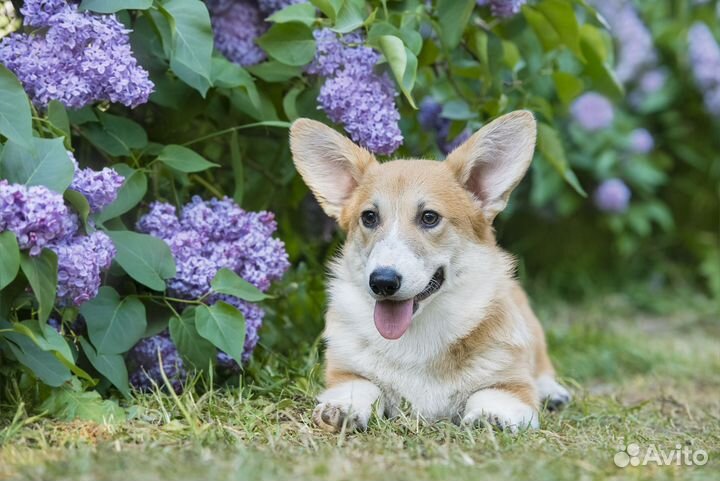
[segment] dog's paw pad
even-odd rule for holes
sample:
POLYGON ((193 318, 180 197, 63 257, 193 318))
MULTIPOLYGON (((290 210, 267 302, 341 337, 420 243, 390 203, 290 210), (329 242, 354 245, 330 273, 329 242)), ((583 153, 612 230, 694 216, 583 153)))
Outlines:
POLYGON ((344 426, 346 430, 351 431, 363 428, 357 416, 349 412, 349 407, 344 405, 327 402, 324 402, 317 405, 313 412, 313 420, 319 427, 327 431, 334 432, 340 432, 344 426))

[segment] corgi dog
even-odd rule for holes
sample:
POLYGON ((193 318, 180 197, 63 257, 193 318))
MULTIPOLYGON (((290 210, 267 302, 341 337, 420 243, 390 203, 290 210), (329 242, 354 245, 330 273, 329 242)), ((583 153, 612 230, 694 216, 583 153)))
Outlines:
POLYGON ((538 409, 544 405, 556 408, 570 401, 570 393, 555 380, 554 370, 547 353, 543 330, 514 275, 514 259, 497 246, 492 225, 494 217, 505 208, 510 193, 527 172, 535 148, 536 124, 532 113, 518 110, 488 123, 443 160, 395 160, 379 163, 371 153, 324 124, 308 119, 297 119, 290 129, 290 144, 295 166, 326 213, 335 219, 348 235, 340 256, 330 265, 329 299, 324 336, 326 343, 326 390, 319 395, 312 420, 327 431, 366 429, 374 408, 388 416, 398 415, 402 401, 409 403, 414 414, 427 421, 447 419, 470 425, 491 425, 510 432, 539 427, 538 409))

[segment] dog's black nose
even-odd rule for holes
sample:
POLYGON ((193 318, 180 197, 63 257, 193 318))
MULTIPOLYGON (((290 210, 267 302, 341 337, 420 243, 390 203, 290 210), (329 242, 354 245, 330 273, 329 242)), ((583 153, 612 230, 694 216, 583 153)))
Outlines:
POLYGON ((369 285, 371 289, 375 294, 385 296, 390 296, 396 293, 400 289, 402 277, 394 269, 383 267, 375 270, 371 273, 369 280, 369 285))

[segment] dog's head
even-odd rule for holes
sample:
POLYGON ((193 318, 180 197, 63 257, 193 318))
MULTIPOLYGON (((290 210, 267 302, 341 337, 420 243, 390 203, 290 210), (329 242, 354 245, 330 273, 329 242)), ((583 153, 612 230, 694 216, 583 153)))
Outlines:
POLYGON ((535 119, 529 111, 518 111, 503 116, 483 127, 441 162, 424 160, 397 160, 380 163, 368 152, 334 130, 316 121, 300 118, 291 127, 291 148, 297 169, 328 215, 335 218, 348 235, 344 255, 354 257, 353 281, 375 299, 374 320, 379 333, 387 339, 398 339, 409 328, 414 313, 444 288, 451 288, 453 277, 464 269, 463 256, 471 245, 494 248, 495 241, 491 226, 493 219, 506 205, 510 193, 523 177, 532 159, 536 134, 535 119))

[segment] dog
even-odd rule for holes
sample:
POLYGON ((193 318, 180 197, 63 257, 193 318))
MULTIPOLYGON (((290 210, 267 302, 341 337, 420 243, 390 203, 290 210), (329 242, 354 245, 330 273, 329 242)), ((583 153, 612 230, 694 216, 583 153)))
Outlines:
POLYGON ((329 300, 324 337, 326 344, 326 390, 320 394, 312 418, 319 427, 331 432, 366 429, 375 407, 389 417, 399 414, 402 401, 408 402, 414 414, 427 421, 450 419, 466 425, 489 425, 512 432, 539 427, 539 408, 544 405, 556 408, 570 401, 570 392, 556 381, 541 326, 514 275, 514 259, 497 246, 491 222, 505 208, 509 195, 526 173, 533 156, 536 136, 536 121, 529 111, 515 111, 499 118, 481 128, 443 160, 395 160, 379 163, 372 154, 326 125, 310 119, 297 119, 290 128, 290 144, 295 166, 326 213, 348 234, 340 256, 330 264, 329 300))

